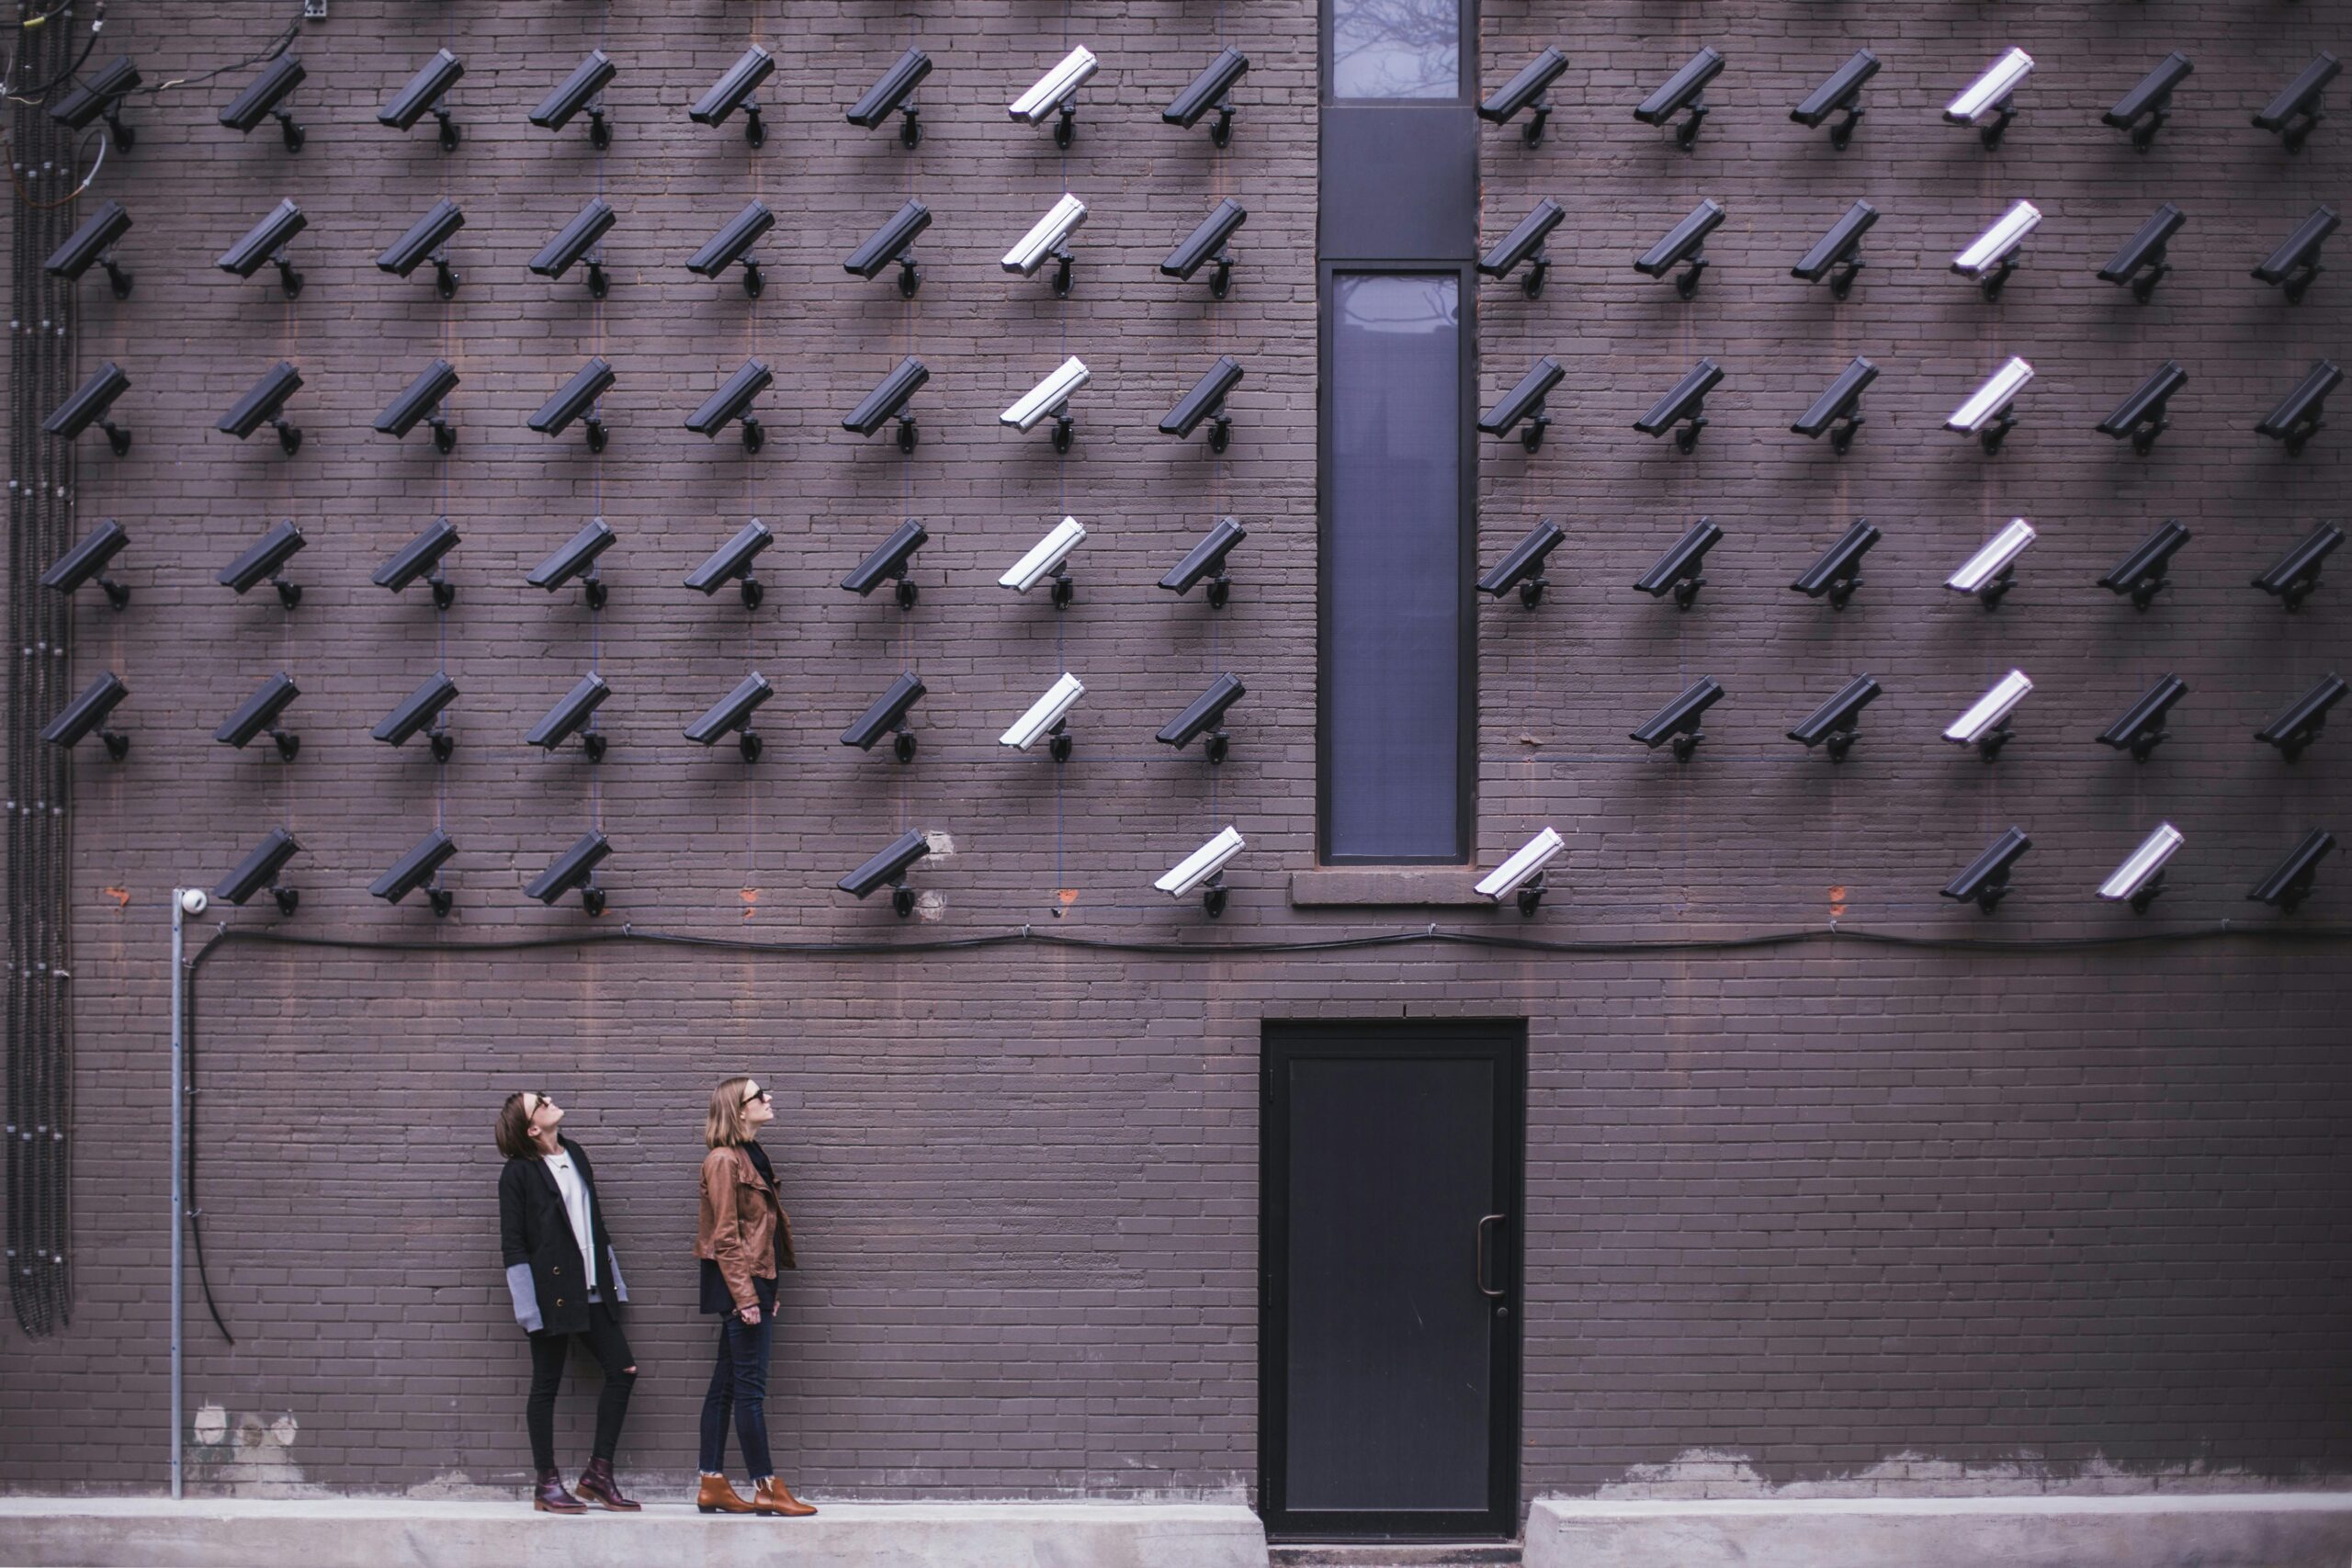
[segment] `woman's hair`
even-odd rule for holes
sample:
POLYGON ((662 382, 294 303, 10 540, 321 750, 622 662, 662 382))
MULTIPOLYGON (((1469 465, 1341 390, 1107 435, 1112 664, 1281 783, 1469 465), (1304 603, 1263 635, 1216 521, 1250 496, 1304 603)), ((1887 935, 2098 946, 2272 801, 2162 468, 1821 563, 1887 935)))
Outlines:
POLYGON ((712 1091, 706 1123, 706 1143, 710 1149, 737 1145, 750 1142, 755 1134, 745 1123, 743 1113, 744 1090, 756 1080, 747 1076, 739 1076, 724 1080, 712 1091))
POLYGON ((519 1091, 508 1095, 499 1112, 494 1126, 494 1138, 500 1153, 509 1158, 527 1157, 537 1151, 531 1134, 530 1116, 525 1106, 526 1093, 519 1091))

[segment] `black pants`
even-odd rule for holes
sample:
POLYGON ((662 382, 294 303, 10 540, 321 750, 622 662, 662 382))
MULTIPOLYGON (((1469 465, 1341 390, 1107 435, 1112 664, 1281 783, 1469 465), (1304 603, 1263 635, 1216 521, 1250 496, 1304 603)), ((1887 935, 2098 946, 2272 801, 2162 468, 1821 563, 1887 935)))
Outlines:
POLYGON ((775 1282, 763 1278, 754 1281, 755 1297, 762 1309, 761 1322, 752 1326, 731 1313, 722 1317, 713 1375, 706 1393, 700 1419, 699 1468, 706 1474, 723 1474, 723 1456, 730 1416, 749 1474, 755 1483, 774 1474, 764 1413, 764 1400, 775 1324, 775 1282))
POLYGON ((526 1425, 537 1470, 542 1473, 556 1470, 553 1432, 554 1404, 573 1338, 581 1339, 603 1370, 604 1384, 598 1402, 593 1457, 610 1461, 615 1455, 635 1379, 635 1359, 611 1306, 602 1302, 590 1303, 588 1330, 578 1336, 543 1331, 529 1334, 534 1372, 526 1409, 526 1425))

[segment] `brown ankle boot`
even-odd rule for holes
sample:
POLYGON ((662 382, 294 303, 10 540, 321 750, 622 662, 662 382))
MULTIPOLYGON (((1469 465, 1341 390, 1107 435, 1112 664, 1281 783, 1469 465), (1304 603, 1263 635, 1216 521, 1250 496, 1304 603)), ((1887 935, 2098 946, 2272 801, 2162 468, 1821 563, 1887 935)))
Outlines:
POLYGON ((602 1458, 593 1458, 575 1486, 579 1497, 611 1511, 639 1511, 640 1504, 625 1496, 619 1488, 609 1461, 602 1458))
POLYGON ((587 1506, 566 1490, 558 1471, 548 1470, 538 1473, 534 1498, 534 1510, 561 1514, 585 1514, 587 1506))
POLYGON ((695 1506, 703 1514, 749 1514, 754 1511, 753 1504, 738 1495, 725 1475, 701 1474, 695 1506))
POLYGON ((794 1517, 812 1516, 818 1512, 816 1508, 797 1499, 780 1478, 771 1477, 759 1483, 755 1488, 752 1505, 754 1511, 763 1515, 794 1517))

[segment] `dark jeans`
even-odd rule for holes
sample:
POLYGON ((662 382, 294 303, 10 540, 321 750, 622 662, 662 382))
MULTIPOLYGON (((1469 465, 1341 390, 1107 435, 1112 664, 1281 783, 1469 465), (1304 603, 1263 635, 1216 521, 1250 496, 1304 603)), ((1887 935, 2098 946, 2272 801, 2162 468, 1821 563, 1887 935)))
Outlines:
POLYGON ((604 1382, 598 1403, 593 1457, 609 1461, 614 1458, 636 1375, 636 1361, 610 1305, 594 1301, 589 1304, 589 1328, 578 1336, 541 1331, 530 1334, 534 1372, 526 1414, 535 1465, 541 1473, 555 1470, 553 1427, 554 1405, 572 1339, 581 1339, 602 1369, 604 1382))
POLYGON ((722 1317, 715 1366, 701 1413, 699 1468, 704 1473, 723 1474, 726 1437, 730 1412, 750 1479, 755 1483, 774 1475, 764 1414, 764 1401, 773 1336, 775 1293, 771 1280, 754 1282, 762 1309, 760 1323, 751 1326, 731 1312, 722 1317))

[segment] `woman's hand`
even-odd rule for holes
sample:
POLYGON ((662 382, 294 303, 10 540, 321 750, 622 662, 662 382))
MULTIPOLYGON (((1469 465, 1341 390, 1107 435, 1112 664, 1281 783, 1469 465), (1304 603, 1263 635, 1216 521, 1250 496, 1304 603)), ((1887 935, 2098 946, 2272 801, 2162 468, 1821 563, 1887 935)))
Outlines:
POLYGON ((755 1303, 740 1309, 739 1317, 747 1325, 757 1325, 761 1320, 760 1307, 755 1303))

